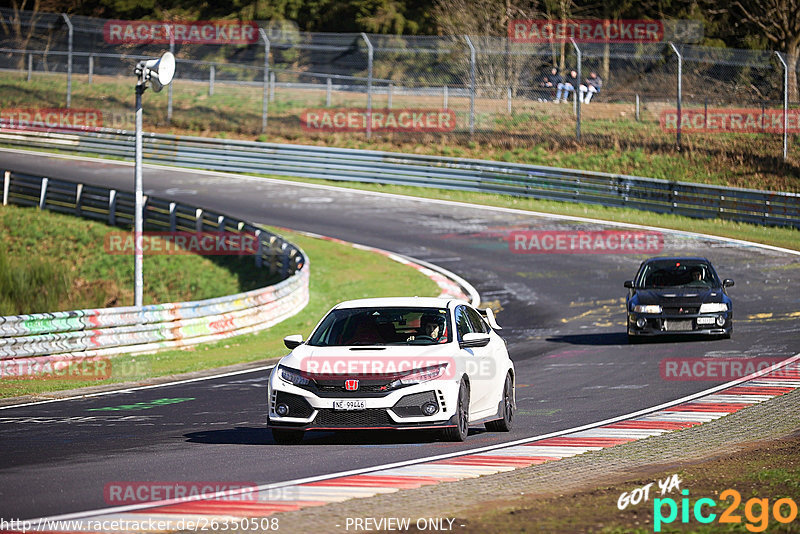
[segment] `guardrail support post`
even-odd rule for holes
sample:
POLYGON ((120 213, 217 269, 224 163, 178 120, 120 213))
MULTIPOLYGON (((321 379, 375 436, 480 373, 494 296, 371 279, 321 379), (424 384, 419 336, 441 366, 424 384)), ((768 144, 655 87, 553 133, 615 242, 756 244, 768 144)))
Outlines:
POLYGON ((268 121, 268 105, 269 107, 268 94, 269 68, 270 42, 263 28, 259 28, 259 33, 264 43, 265 50, 262 98, 262 133, 266 133, 268 121))
POLYGON ((786 161, 788 157, 788 66, 781 54, 776 51, 775 53, 782 64, 784 72, 783 87, 783 160, 786 161))
POLYGON ((196 232, 201 233, 203 230, 203 213, 204 213, 202 208, 197 208, 195 212, 195 219, 196 217, 195 226, 196 232))
POLYGON ((570 39, 577 56, 577 81, 578 87, 575 87, 573 93, 575 101, 576 125, 576 141, 581 142, 581 103, 582 99, 579 94, 580 92, 580 86, 582 78, 582 56, 581 51, 574 39, 570 39))
POLYGON ((43 209, 46 201, 47 190, 48 182, 48 178, 42 178, 39 203, 38 207, 41 211, 43 209))
POLYGON ((371 119, 372 103, 372 90, 373 68, 374 51, 371 43, 366 34, 362 31, 361 36, 364 40, 368 49, 368 68, 367 91, 367 122, 366 129, 367 139, 371 139, 372 129, 371 119))
POLYGON ((215 65, 212 64, 209 69, 209 82, 208 95, 213 97, 214 93, 215 73, 215 65))
POLYGON ((32 78, 33 60, 33 54, 29 52, 28 57, 28 65, 27 78, 27 82, 30 82, 32 78))
POLYGON ((94 59, 94 54, 90 54, 88 60, 88 84, 92 85, 93 81, 94 59))
POLYGON ((326 107, 329 108, 331 107, 332 97, 332 81, 330 77, 328 77, 326 81, 326 107))
POLYGON ((674 44, 670 41, 669 45, 675 53, 678 60, 677 83, 677 117, 676 140, 677 149, 681 151, 681 133, 682 111, 682 56, 674 44))
POLYGON ((225 222, 225 216, 223 215, 219 215, 217 219, 217 231, 220 232, 224 232, 225 222))
POLYGON ((11 171, 4 171, 3 192, 3 204, 4 206, 8 205, 8 199, 9 189, 11 177, 11 171))
POLYGON ((169 216, 170 232, 175 232, 177 224, 176 217, 176 202, 170 202, 169 207, 169 216))
POLYGON ((465 35, 464 37, 470 50, 470 114, 469 121, 470 137, 474 136, 475 118, 475 84, 476 72, 475 74, 476 66, 476 52, 469 36, 465 35))
POLYGON ((76 189, 75 210, 76 216, 82 216, 82 199, 83 183, 78 183, 76 189))
POLYGON ((113 189, 109 193, 109 211, 108 222, 110 226, 116 226, 116 199, 117 191, 113 189))
POLYGON ((66 108, 70 108, 71 104, 71 88, 72 66, 73 44, 73 26, 67 14, 61 13, 62 16, 68 27, 68 54, 67 77, 67 87, 66 108))

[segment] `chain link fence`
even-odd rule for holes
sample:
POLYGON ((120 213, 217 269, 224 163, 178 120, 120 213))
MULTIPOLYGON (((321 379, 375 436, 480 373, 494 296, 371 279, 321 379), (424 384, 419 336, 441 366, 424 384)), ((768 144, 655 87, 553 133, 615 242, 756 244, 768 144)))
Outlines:
POLYGON ((330 136, 429 143, 483 142, 510 147, 592 146, 610 150, 641 148, 644 152, 689 148, 719 155, 778 163, 790 156, 798 125, 798 103, 787 100, 790 87, 798 76, 787 71, 798 62, 774 52, 712 48, 676 43, 520 43, 504 37, 470 36, 402 36, 298 32, 292 25, 258 22, 258 36, 244 44, 186 43, 168 29, 169 40, 114 44, 108 38, 108 20, 83 17, 0 9, 0 76, 5 84, 4 108, 12 107, 94 109, 102 113, 102 127, 133 129, 134 69, 137 62, 173 50, 177 58, 176 80, 161 96, 149 96, 143 109, 147 126, 180 128, 212 137, 226 131, 246 135, 280 135, 286 138, 330 140, 330 136), (576 72, 573 90, 559 95, 557 87, 542 87, 542 79, 554 65, 565 75, 576 72), (581 102, 590 73, 596 73, 604 83, 588 102, 581 102))

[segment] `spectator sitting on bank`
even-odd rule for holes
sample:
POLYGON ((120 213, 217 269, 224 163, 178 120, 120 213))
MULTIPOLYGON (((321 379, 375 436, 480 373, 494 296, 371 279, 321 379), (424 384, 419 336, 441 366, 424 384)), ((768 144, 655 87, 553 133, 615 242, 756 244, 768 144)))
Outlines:
POLYGON ((564 82, 558 84, 557 88, 558 90, 554 102, 558 102, 563 98, 563 102, 566 103, 570 92, 575 92, 575 87, 578 81, 577 74, 576 70, 572 70, 569 75, 564 82))
POLYGON ((563 77, 559 73, 557 67, 552 67, 550 73, 545 73, 539 86, 544 89, 541 91, 542 97, 537 100, 541 101, 549 100, 552 94, 563 81, 563 77))
POLYGON ((602 87, 602 80, 595 72, 591 72, 589 76, 585 81, 585 84, 580 84, 580 101, 583 103, 588 104, 592 98, 593 95, 599 92, 602 87))

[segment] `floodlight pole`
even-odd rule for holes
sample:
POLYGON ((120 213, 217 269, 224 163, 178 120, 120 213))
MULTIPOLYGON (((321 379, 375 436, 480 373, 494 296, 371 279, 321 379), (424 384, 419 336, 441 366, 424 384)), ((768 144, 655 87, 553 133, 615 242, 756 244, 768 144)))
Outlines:
POLYGON ((146 88, 145 72, 143 68, 139 76, 136 88, 135 127, 135 197, 134 230, 134 273, 135 295, 134 305, 140 308, 143 304, 143 219, 142 215, 143 207, 142 176, 142 96, 146 88))

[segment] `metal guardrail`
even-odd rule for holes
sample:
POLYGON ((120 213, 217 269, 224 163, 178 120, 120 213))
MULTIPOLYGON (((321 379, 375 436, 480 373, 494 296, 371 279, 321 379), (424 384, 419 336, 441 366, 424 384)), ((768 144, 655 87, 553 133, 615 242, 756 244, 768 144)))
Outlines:
MULTIPOLYGON (((232 217, 187 205, 150 197, 144 203, 144 230, 163 231, 220 232, 256 235, 259 245, 255 260, 258 265, 281 279, 279 283, 243 293, 198 301, 131 307, 94 309, 0 317, 0 360, 23 358, 34 363, 155 350, 217 340, 266 328, 299 312, 308 302, 309 266, 303 251, 279 236, 232 217)), ((89 185, 4 171, 1 176, 3 205, 32 206, 103 221, 110 225, 131 226, 133 218, 134 194, 89 185)))
MULTIPOLYGON (((551 200, 629 208, 701 218, 712 218, 766 225, 800 227, 800 198, 798 194, 705 185, 632 176, 483 160, 475 160, 364 150, 269 143, 145 133, 143 141, 145 162, 231 172, 254 173, 463 190, 551 200)), ((77 132, 42 132, 10 130, 0 123, 0 144, 49 149, 130 159, 134 154, 133 133, 124 131, 77 132)))

